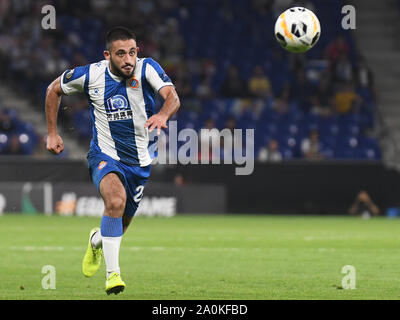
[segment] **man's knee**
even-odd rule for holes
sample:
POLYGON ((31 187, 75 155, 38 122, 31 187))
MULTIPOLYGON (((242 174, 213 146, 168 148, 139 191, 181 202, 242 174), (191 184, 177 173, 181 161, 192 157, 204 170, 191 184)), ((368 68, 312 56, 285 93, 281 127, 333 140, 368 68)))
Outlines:
POLYGON ((105 215, 113 217, 122 217, 125 208, 126 200, 126 194, 125 189, 118 176, 114 172, 106 175, 103 179, 100 184, 100 192, 103 198, 105 206, 105 215))
POLYGON ((122 216, 124 212, 126 199, 121 195, 114 195, 105 201, 105 211, 106 215, 108 215, 112 217, 122 217, 122 216))

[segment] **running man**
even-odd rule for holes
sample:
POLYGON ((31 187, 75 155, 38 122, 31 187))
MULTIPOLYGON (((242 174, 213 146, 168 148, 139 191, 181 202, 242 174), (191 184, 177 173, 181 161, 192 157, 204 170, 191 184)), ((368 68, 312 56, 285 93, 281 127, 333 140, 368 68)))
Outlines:
POLYGON ((135 213, 142 197, 145 184, 150 175, 152 158, 149 151, 150 146, 149 133, 156 129, 158 135, 162 128, 167 128, 167 121, 176 113, 180 106, 180 100, 170 79, 158 63, 151 58, 138 58, 138 48, 135 34, 129 29, 122 27, 115 27, 106 33, 106 49, 104 53, 105 60, 66 71, 51 83, 47 89, 45 106, 47 125, 47 150, 54 154, 60 154, 64 148, 63 141, 57 132, 57 116, 62 96, 83 92, 88 99, 93 126, 93 135, 87 157, 90 176, 104 201, 105 208, 99 228, 92 229, 89 234, 88 247, 82 263, 83 274, 87 277, 93 276, 99 268, 103 257, 106 265, 106 294, 122 292, 126 286, 121 277, 119 262, 119 252, 121 240, 135 213), (155 96, 157 92, 162 96, 164 102, 159 112, 154 114, 155 96))

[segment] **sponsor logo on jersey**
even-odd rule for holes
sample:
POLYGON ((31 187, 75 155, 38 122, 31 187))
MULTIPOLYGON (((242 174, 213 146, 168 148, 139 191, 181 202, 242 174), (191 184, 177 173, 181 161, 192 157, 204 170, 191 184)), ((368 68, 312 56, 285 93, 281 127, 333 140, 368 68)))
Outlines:
POLYGON ((109 121, 113 121, 131 119, 133 115, 128 102, 125 96, 121 95, 117 95, 108 99, 105 107, 107 115, 107 120, 109 121))
POLYGON ((74 69, 70 70, 70 71, 66 73, 66 79, 70 79, 72 76, 74 72, 74 69))

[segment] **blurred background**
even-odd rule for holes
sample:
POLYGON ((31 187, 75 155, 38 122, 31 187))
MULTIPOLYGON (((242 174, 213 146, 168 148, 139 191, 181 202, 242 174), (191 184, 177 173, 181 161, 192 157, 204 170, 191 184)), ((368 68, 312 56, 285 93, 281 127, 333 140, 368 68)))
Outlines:
MULTIPOLYGON (((122 25, 130 28, 137 34, 140 57, 152 57, 161 64, 174 83, 181 100, 181 108, 175 117, 179 128, 255 129, 254 153, 255 169, 250 176, 235 176, 234 165, 155 165, 140 211, 144 215, 173 215, 177 213, 232 213, 343 214, 398 215, 400 184, 399 174, 400 102, 399 80, 400 72, 400 48, 395 34, 400 20, 400 1, 282 0, 158 0, 114 0, 66 1, 0 0, 0 212, 51 213, 66 215, 102 215, 101 200, 90 183, 86 162, 86 155, 92 134, 88 104, 84 95, 63 97, 59 114, 59 129, 65 145, 65 151, 57 158, 46 151, 44 101, 47 86, 66 69, 102 60, 106 32, 111 26, 122 25), (322 36, 316 46, 306 54, 290 54, 278 46, 273 33, 275 21, 279 14, 291 6, 303 6, 315 12, 321 22, 322 36), (342 29, 342 7, 348 3, 356 8, 356 30, 342 29), (52 4, 56 10, 56 29, 42 30, 42 6, 52 4), (359 208, 354 209, 354 203, 362 203, 359 208)), ((158 96, 157 105, 161 107, 162 101, 158 96)))

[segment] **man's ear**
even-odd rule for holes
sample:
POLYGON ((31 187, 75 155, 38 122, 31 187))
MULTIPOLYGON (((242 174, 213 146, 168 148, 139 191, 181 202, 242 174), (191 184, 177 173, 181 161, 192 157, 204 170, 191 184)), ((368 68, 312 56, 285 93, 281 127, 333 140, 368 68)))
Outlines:
POLYGON ((110 52, 107 50, 106 49, 103 53, 104 56, 106 60, 110 60, 110 52))

